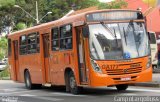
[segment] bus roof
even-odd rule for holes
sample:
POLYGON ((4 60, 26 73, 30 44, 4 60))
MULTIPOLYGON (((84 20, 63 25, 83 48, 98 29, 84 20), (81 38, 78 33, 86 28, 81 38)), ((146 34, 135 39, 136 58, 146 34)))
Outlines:
POLYGON ((105 9, 101 10, 95 10, 83 12, 79 14, 73 15, 71 15, 67 17, 61 19, 61 18, 57 20, 45 23, 38 25, 28 28, 25 28, 27 29, 17 31, 7 35, 9 36, 7 37, 10 37, 16 34, 16 35, 22 33, 23 33, 37 29, 39 29, 45 27, 46 29, 50 27, 54 27, 54 25, 58 26, 69 23, 73 23, 72 22, 81 20, 86 21, 85 16, 86 14, 98 12, 109 11, 117 11, 115 10, 124 11, 131 11, 140 12, 137 10, 123 9, 105 9))

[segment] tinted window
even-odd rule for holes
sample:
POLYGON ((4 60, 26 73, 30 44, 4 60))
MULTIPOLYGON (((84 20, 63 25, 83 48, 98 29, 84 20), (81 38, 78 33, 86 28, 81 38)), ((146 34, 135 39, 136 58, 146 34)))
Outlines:
POLYGON ((70 25, 64 25, 66 26, 62 26, 60 29, 60 49, 63 50, 68 49, 72 49, 72 26, 70 25))
POLYGON ((26 35, 24 35, 20 37, 20 55, 23 55, 27 53, 27 40, 26 35))
POLYGON ((58 28, 53 28, 52 31, 52 45, 51 43, 52 47, 53 52, 54 51, 59 50, 59 33, 57 32, 59 32, 58 28))
POLYGON ((27 45, 28 50, 28 54, 32 53, 36 53, 39 52, 40 47, 39 44, 39 33, 31 33, 33 34, 29 34, 28 37, 28 47, 27 45))

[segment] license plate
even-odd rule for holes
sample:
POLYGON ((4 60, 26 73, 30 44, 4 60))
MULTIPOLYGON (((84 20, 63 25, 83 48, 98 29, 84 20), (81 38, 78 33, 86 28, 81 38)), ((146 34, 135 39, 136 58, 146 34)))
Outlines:
POLYGON ((122 76, 121 81, 126 81, 131 80, 131 77, 129 76, 125 77, 123 77, 122 76))

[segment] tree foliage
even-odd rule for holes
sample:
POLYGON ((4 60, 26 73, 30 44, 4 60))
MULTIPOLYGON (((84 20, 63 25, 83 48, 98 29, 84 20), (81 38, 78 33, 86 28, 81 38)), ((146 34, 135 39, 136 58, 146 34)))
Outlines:
POLYGON ((8 8, 12 7, 15 3, 15 0, 0 0, 0 8, 8 8))
POLYGON ((120 9, 126 7, 127 7, 127 2, 126 2, 123 0, 116 0, 109 3, 104 4, 106 3, 100 3, 98 7, 100 9, 120 9))
POLYGON ((58 19, 62 17, 72 9, 77 10, 90 7, 91 6, 98 6, 100 10, 101 9, 108 8, 106 9, 116 8, 120 8, 126 5, 127 4, 123 1, 125 0, 117 0, 110 3, 100 3, 99 0, 4 0, 0 0, 0 33, 7 27, 13 28, 13 30, 18 30, 20 29, 16 27, 20 25, 24 27, 26 27, 22 24, 23 23, 28 27, 35 25, 36 25, 36 20, 32 18, 27 14, 25 13, 27 12, 35 18, 36 18, 36 1, 38 2, 38 7, 39 19, 43 17, 47 12, 51 12, 53 13, 48 15, 43 19, 42 19, 41 23, 52 21, 58 19), (16 7, 13 5, 19 5, 21 8, 16 7), (20 9, 23 8, 24 10, 20 9), (21 22, 21 24, 19 24, 20 22, 21 22), (26 12, 23 11, 25 10, 26 12))
POLYGON ((7 45, 8 47, 7 43, 7 39, 5 37, 1 37, 3 38, 0 38, 0 61, 6 54, 7 56, 7 47, 8 49, 7 45))
POLYGON ((15 12, 13 7, 15 4, 15 0, 0 0, 0 34, 2 30, 3 31, 5 28, 5 27, 9 26, 13 26, 13 15, 17 12, 15 12))
POLYGON ((20 22, 16 25, 16 29, 19 30, 21 30, 26 28, 28 27, 24 24, 26 23, 20 22))

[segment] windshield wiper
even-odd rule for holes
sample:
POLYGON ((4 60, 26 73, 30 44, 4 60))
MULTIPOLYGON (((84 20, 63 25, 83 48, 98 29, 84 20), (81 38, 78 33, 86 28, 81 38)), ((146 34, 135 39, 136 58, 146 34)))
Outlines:
POLYGON ((117 46, 118 44, 117 35, 115 31, 115 27, 114 29, 113 27, 115 36, 116 42, 117 46))
POLYGON ((126 36, 127 36, 125 30, 123 26, 123 28, 124 36, 126 45, 127 45, 127 41, 126 36))
POLYGON ((113 27, 114 33, 113 32, 108 26, 103 23, 105 22, 100 22, 105 29, 110 32, 110 33, 114 39, 116 39, 117 46, 118 44, 117 35, 115 31, 115 27, 114 29, 113 27))
POLYGON ((109 27, 108 29, 108 26, 103 23, 105 22, 100 22, 105 29, 110 32, 111 35, 114 39, 115 37, 115 33, 114 35, 112 31, 109 27))

